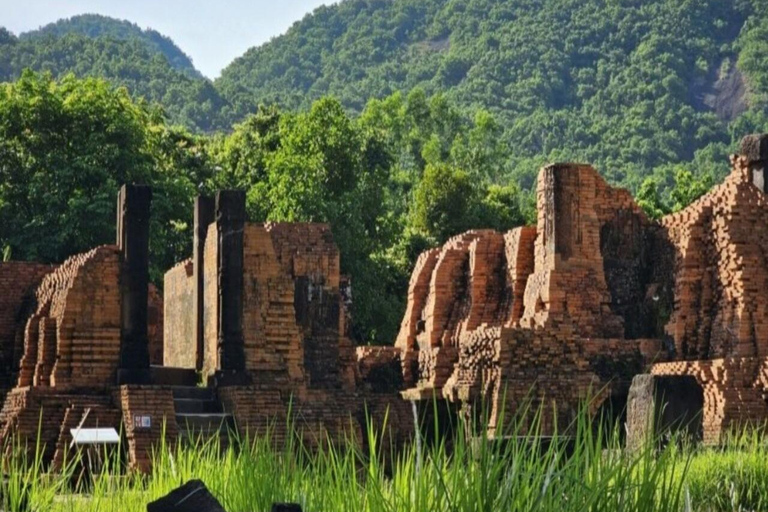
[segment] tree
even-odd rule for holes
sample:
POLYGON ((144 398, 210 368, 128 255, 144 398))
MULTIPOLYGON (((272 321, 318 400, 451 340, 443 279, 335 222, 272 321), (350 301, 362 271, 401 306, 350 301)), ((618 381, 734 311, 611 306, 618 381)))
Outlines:
POLYGON ((657 220, 669 213, 669 210, 663 202, 659 193, 657 181, 652 178, 646 178, 643 182, 637 195, 636 200, 638 204, 645 212, 649 218, 657 220))
POLYGON ((708 192, 714 183, 711 175, 707 175, 695 177, 690 171, 683 169, 678 169, 675 175, 675 186, 671 192, 671 199, 672 203, 671 210, 675 212, 680 211, 708 192))
POLYGON ((181 134, 170 132, 164 127, 161 113, 131 101, 126 89, 116 89, 104 81, 95 79, 79 80, 70 76, 57 83, 49 76, 25 72, 17 83, 0 85, 0 246, 16 259, 49 262, 60 262, 72 255, 102 244, 114 243, 116 192, 123 183, 147 183, 155 188, 151 231, 152 275, 157 281, 167 267, 178 259, 179 253, 188 252, 188 242, 183 246, 171 236, 174 226, 181 227, 190 222, 195 187, 189 178, 195 171, 191 161, 202 156, 190 157, 191 139, 181 134))
POLYGON ((471 208, 475 199, 475 191, 470 176, 465 172, 445 164, 439 165, 428 164, 425 170, 423 178, 415 190, 414 205, 411 222, 414 228, 429 238, 439 243, 443 242, 453 235, 464 231, 471 223, 471 208))
POLYGON ((522 210, 519 188, 514 185, 504 186, 490 185, 487 190, 485 196, 476 208, 475 221, 477 227, 494 229, 501 232, 507 231, 515 227, 525 225, 526 220, 522 210))

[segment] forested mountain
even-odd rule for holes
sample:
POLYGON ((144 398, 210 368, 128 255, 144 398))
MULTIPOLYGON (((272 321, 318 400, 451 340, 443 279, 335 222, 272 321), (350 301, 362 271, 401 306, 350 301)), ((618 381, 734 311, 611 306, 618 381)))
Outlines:
POLYGON ((671 186, 674 173, 669 164, 695 161, 696 168, 719 175, 724 169, 710 166, 714 156, 722 157, 733 145, 733 135, 766 127, 765 107, 768 90, 768 2, 762 0, 348 0, 319 9, 265 46, 252 49, 231 64, 216 83, 221 93, 243 113, 252 109, 255 102, 277 102, 289 108, 307 107, 313 100, 328 94, 338 97, 351 111, 362 111, 368 99, 421 87, 429 95, 441 93, 469 113, 487 109, 502 127, 507 162, 498 179, 501 183, 513 178, 528 189, 541 161, 575 159, 596 164, 604 175, 637 191, 644 177, 655 173, 663 190, 671 186))
POLYGON ((149 101, 162 105, 172 122, 200 131, 224 130, 230 127, 228 107, 211 82, 197 73, 189 59, 167 38, 153 31, 143 31, 134 25, 99 16, 88 15, 61 21, 17 37, 0 28, 0 82, 16 80, 26 68, 38 71, 49 72, 55 77, 62 77, 70 73, 80 77, 100 77, 127 88, 135 98, 142 97, 149 101))
POLYGON ((185 72, 192 76, 198 77, 202 76, 194 66, 190 58, 169 38, 152 29, 142 29, 134 23, 94 14, 84 14, 61 20, 47 25, 36 30, 20 34, 19 38, 23 40, 42 39, 49 37, 60 37, 70 34, 79 34, 91 38, 96 38, 104 36, 120 40, 130 40, 135 39, 146 43, 152 50, 163 55, 174 68, 185 72))
POLYGON ((152 278, 160 285, 162 272, 191 249, 191 204, 196 193, 226 188, 245 189, 250 220, 328 222, 341 251, 343 272, 351 276, 355 291, 353 335, 360 341, 391 343, 402 315, 410 271, 418 253, 472 227, 506 230, 533 220, 536 171, 547 161, 578 160, 594 164, 611 182, 629 187, 648 214, 655 217, 686 207, 727 172, 727 156, 746 132, 768 132, 768 0, 344 0, 308 15, 285 34, 235 60, 214 83, 189 70, 190 61, 168 40, 124 22, 89 16, 61 22, 19 38, 0 28, 0 83, 0 122, 0 248, 5 258, 59 261, 70 253, 113 240, 114 192, 118 184, 132 179, 156 187, 152 234, 152 278))

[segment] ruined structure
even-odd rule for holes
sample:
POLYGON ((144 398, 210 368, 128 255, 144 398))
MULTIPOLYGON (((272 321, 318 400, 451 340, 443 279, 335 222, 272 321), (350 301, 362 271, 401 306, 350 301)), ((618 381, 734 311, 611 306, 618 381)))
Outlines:
POLYGON ((502 410, 512 415, 525 403, 534 409, 544 403, 544 430, 553 431, 555 418, 564 426, 587 397, 593 414, 606 404, 623 405, 632 378, 639 373, 694 376, 704 391, 703 419, 704 441, 715 443, 731 428, 768 419, 765 396, 768 379, 768 264, 767 206, 764 175, 768 156, 768 137, 751 135, 744 140, 741 155, 732 157, 733 171, 724 183, 681 212, 666 217, 659 223, 649 220, 626 191, 609 187, 589 165, 557 164, 543 168, 538 179, 538 226, 515 229, 509 232, 474 231, 455 237, 442 247, 422 254, 411 278, 407 309, 396 344, 403 358, 407 400, 421 400, 436 396, 462 406, 466 414, 481 404, 491 411, 490 433, 494 433, 502 410))
POLYGON ((329 227, 323 224, 289 223, 254 224, 245 221, 245 195, 239 192, 220 193, 216 199, 202 197, 196 202, 194 256, 171 269, 165 276, 165 366, 193 368, 217 389, 217 397, 226 413, 231 413, 240 432, 262 432, 271 424, 277 437, 283 436, 288 413, 310 443, 351 434, 361 436, 366 410, 381 420, 386 412, 409 433, 410 411, 397 395, 399 380, 385 387, 371 382, 370 375, 392 361, 377 361, 374 350, 356 349, 347 334, 346 280, 340 273, 340 257, 329 227), (362 362, 358 367, 358 352, 362 362))
POLYGON ((60 464, 71 441, 70 429, 81 427, 113 427, 124 432, 129 462, 138 469, 149 470, 151 449, 162 441, 172 443, 199 435, 221 435, 225 443, 232 428, 251 435, 270 429, 277 443, 286 437, 289 410, 292 422, 310 444, 350 436, 362 440, 366 409, 375 419, 387 414, 406 427, 411 413, 397 396, 397 383, 385 388, 367 385, 364 377, 379 366, 375 358, 368 360, 364 374, 358 370, 357 352, 346 334, 348 319, 339 255, 328 226, 307 224, 250 224, 245 219, 245 194, 226 190, 214 198, 197 199, 194 256, 169 271, 165 279, 165 306, 148 280, 150 188, 142 186, 125 186, 118 198, 117 243, 74 256, 57 267, 20 263, 0 264, 0 276, 11 292, 0 303, 0 353, 8 392, 0 416, 0 441, 15 437, 34 445, 39 431, 47 459, 60 464))
POLYGON ((0 400, 4 399, 5 395, 14 385, 24 348, 24 338, 23 325, 26 318, 34 306, 34 295, 37 287, 45 276, 54 270, 54 266, 23 262, 0 263, 0 289, 4 290, 0 298, 0 400))
MULTIPOLYGON (((119 428, 124 418, 129 424, 130 411, 120 405, 119 396, 133 397, 135 388, 117 386, 119 379, 149 381, 150 347, 155 353, 162 344, 162 319, 157 313, 163 309, 157 292, 148 285, 147 264, 134 266, 136 260, 145 260, 148 252, 148 221, 151 192, 147 187, 127 186, 121 190, 118 208, 118 240, 116 245, 102 246, 72 257, 59 266, 47 266, 23 263, 2 263, 0 267, 8 291, 2 310, 5 322, 0 345, 8 348, 3 377, 10 388, 0 412, 0 441, 15 436, 34 443, 39 432, 45 447, 45 459, 61 461, 70 440, 69 429, 77 427, 108 426, 119 428), (133 345, 143 349, 137 357, 127 357, 133 345)), ((129 429, 129 442, 136 442, 129 429)))
POLYGON ((654 410, 660 396, 685 380, 687 396, 701 397, 703 437, 717 443, 729 429, 768 419, 768 322, 768 231, 765 171, 768 164, 768 136, 748 136, 725 182, 684 210, 658 222, 648 219, 627 191, 610 187, 589 165, 555 164, 543 168, 538 179, 538 225, 499 233, 488 230, 471 231, 419 256, 409 285, 407 309, 393 347, 355 347, 348 336, 350 291, 329 226, 320 224, 248 223, 243 192, 226 191, 196 200, 193 254, 165 274, 163 300, 148 282, 148 245, 151 190, 141 186, 124 186, 118 200, 117 243, 77 255, 58 266, 0 263, 0 392, 7 393, 0 416, 0 441, 15 436, 34 444, 39 431, 48 459, 60 462, 75 427, 111 426, 124 432, 128 457, 134 468, 149 469, 151 448, 164 440, 172 444, 198 434, 226 436, 231 429, 255 435, 270 430, 277 443, 287 435, 288 415, 309 444, 351 436, 362 440, 366 414, 379 423, 388 414, 391 440, 402 441, 414 430, 410 402, 430 406, 435 398, 471 417, 487 413, 489 434, 504 435, 502 417, 542 406, 544 433, 566 425, 586 400, 593 415, 601 409, 622 410, 634 376, 651 373, 637 381, 638 412, 654 410))
POLYGON ((732 156, 733 172, 724 182, 698 201, 681 212, 665 218, 662 223, 676 249, 675 306, 666 330, 675 343, 672 361, 653 365, 650 372, 655 375, 689 375, 696 378, 704 389, 703 433, 705 442, 717 443, 727 431, 749 424, 762 423, 768 420, 768 407, 765 399, 768 388, 768 235, 765 228, 768 218, 765 174, 768 163, 768 135, 745 137, 740 155, 732 156))
POLYGON ((564 425, 575 415, 582 401, 590 396, 594 412, 608 397, 625 395, 632 377, 643 370, 662 350, 663 307, 668 304, 671 284, 665 263, 672 264, 662 228, 649 220, 626 191, 610 188, 590 166, 558 163, 542 169, 538 184, 538 226, 518 228, 504 234, 491 231, 473 231, 454 238, 441 248, 429 251, 420 257, 410 283, 407 311, 396 344, 406 362, 405 382, 412 388, 403 393, 407 399, 420 400, 437 396, 464 405, 465 413, 481 403, 490 413, 490 430, 493 434, 503 411, 514 414, 525 403, 535 410, 544 405, 544 431, 553 431, 556 419, 564 425))

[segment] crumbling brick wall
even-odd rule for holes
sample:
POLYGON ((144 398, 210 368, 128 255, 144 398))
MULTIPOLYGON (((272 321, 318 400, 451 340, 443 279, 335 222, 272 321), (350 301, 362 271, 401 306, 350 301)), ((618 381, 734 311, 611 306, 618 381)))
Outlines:
POLYGON ((34 306, 24 328, 23 352, 16 387, 8 396, 0 413, 0 442, 12 438, 33 447, 38 437, 45 447, 44 459, 62 461, 64 448, 72 438, 66 428, 90 409, 93 414, 91 421, 103 421, 119 429, 112 420, 117 413, 108 396, 108 389, 114 382, 120 354, 120 257, 116 246, 103 246, 72 257, 43 277, 34 294, 34 306))
MULTIPOLYGON (((62 462, 65 451, 72 438, 69 429, 76 418, 78 411, 84 412, 90 409, 93 415, 89 420, 105 427, 112 427, 119 430, 119 423, 114 422, 118 413, 108 396, 82 391, 78 393, 63 393, 55 388, 45 387, 16 388, 10 392, 0 413, 0 446, 5 446, 10 449, 12 445, 3 442, 13 439, 13 442, 26 447, 34 454, 38 441, 43 450, 42 457, 44 461, 62 462)), ((80 424, 78 420, 74 427, 80 424)))
POLYGON ((336 246, 329 226, 325 224, 291 223, 270 223, 265 226, 271 238, 275 253, 284 273, 293 279, 293 306, 295 321, 301 333, 304 369, 306 385, 312 389, 353 389, 355 382, 354 370, 356 362, 353 344, 345 335, 345 307, 341 293, 340 254, 336 246))
POLYGON ((304 347, 302 343, 302 334, 296 322, 294 307, 294 277, 280 265, 270 234, 263 225, 247 224, 244 236, 244 338, 247 369, 251 371, 256 383, 271 383, 274 388, 287 391, 295 388, 298 394, 304 387, 304 347))
POLYGON ((37 309, 28 321, 25 333, 24 353, 21 361, 18 386, 54 386, 60 388, 105 388, 114 378, 119 361, 120 343, 120 299, 119 288, 120 258, 116 246, 102 246, 69 259, 45 278, 36 293, 37 309))
POLYGON ((627 311, 625 304, 644 300, 645 283, 639 278, 648 262, 642 256, 642 247, 651 223, 626 190, 611 188, 590 166, 571 164, 556 164, 545 167, 540 173, 537 190, 537 203, 539 211, 535 255, 536 267, 529 279, 524 301, 525 310, 521 324, 528 327, 558 324, 570 321, 582 336, 610 338, 624 337, 625 320, 615 309, 621 298, 627 299, 620 311, 627 311), (637 283, 628 287, 620 285, 628 282, 627 276, 636 277, 637 283), (607 267, 604 255, 611 260, 607 267))
POLYGON ((519 228, 504 234, 488 231, 472 231, 453 238, 441 248, 422 254, 411 279, 407 311, 395 346, 402 351, 405 384, 413 387, 403 394, 408 399, 430 399, 434 394, 464 404, 465 410, 485 408, 491 419, 490 432, 495 431, 502 411, 513 414, 524 406, 543 408, 542 427, 545 432, 553 430, 557 419, 565 423, 574 416, 584 398, 591 398, 591 411, 596 411, 611 394, 627 392, 632 377, 661 352, 661 338, 646 340, 649 334, 658 335, 655 329, 646 329, 646 322, 655 325, 659 310, 649 306, 655 291, 672 284, 659 282, 667 273, 657 270, 651 252, 664 241, 662 229, 646 217, 627 191, 610 188, 591 166, 556 163, 541 170, 538 187, 538 227, 519 228), (627 316, 642 314, 641 321, 627 316))
POLYGON ((667 332, 673 337, 679 357, 686 359, 713 359, 733 356, 752 357, 768 357, 768 269, 765 264, 765 256, 768 252, 768 233, 764 228, 768 218, 768 202, 764 193, 754 186, 750 179, 748 161, 743 157, 733 157, 734 170, 722 184, 683 211, 665 218, 663 222, 676 249, 678 274, 675 286, 676 303, 667 332))
POLYGON ((703 435, 705 444, 716 444, 724 440, 727 434, 748 426, 762 426, 768 416, 768 407, 764 399, 765 382, 764 377, 766 365, 765 359, 750 357, 744 357, 697 361, 685 361, 657 364, 652 367, 651 373, 655 375, 689 375, 695 377, 702 387, 704 394, 704 407, 702 413, 703 435))
POLYGON ((674 309, 666 329, 674 344, 676 362, 653 365, 651 372, 657 375, 690 375, 695 377, 704 390, 703 426, 705 443, 717 443, 730 431, 764 422, 768 415, 768 408, 764 399, 768 383, 768 325, 766 318, 768 303, 768 269, 765 264, 768 242, 765 226, 768 221, 768 203, 763 190, 756 186, 749 159, 745 155, 732 156, 733 171, 723 183, 684 210, 664 218, 662 222, 675 249, 674 309))
POLYGON ((0 262, 0 314, 0 402, 4 399, 5 393, 15 382, 20 361, 23 351, 23 342, 24 330, 28 316, 34 312, 35 306, 35 290, 44 276, 54 270, 56 266, 26 262, 0 262))
MULTIPOLYGON (((306 389, 350 389, 354 388, 356 359, 352 343, 344 334, 345 310, 340 288, 341 283, 339 253, 328 226, 319 224, 285 223, 260 224, 246 223, 243 235, 243 333, 245 365, 255 384, 268 383, 275 388, 303 395, 306 389)), ((205 305, 205 374, 212 375, 218 368, 217 346, 219 314, 216 300, 220 292, 217 277, 216 260, 218 248, 213 224, 206 239, 204 283, 205 305)), ((168 295, 166 299, 167 308, 176 310, 175 298, 168 295)))
MULTIPOLYGON (((278 443, 286 437, 290 413, 290 424, 303 432, 305 441, 311 445, 327 438, 341 440, 350 434, 359 439, 366 424, 365 405, 369 398, 376 402, 378 420, 384 420, 387 403, 398 411, 401 403, 396 394, 401 385, 397 381, 383 390, 368 379, 381 374, 385 366, 400 377, 399 352, 393 350, 390 359, 363 356, 361 365, 352 342, 346 335, 349 312, 342 288, 344 281, 340 273, 340 255, 328 226, 323 224, 283 223, 256 224, 246 222, 243 233, 243 345, 248 385, 241 384, 218 387, 218 396, 225 410, 233 415, 240 431, 254 435, 270 431, 278 443), (364 378, 359 375, 363 366, 367 373, 364 378)), ((216 354, 219 324, 218 297, 220 291, 216 263, 219 249, 214 224, 209 227, 204 255, 204 278, 205 372, 213 376, 220 363, 216 354)), ((167 308, 175 311, 178 293, 165 295, 167 308)), ((174 281, 180 272, 176 269, 166 277, 168 282, 174 281)))

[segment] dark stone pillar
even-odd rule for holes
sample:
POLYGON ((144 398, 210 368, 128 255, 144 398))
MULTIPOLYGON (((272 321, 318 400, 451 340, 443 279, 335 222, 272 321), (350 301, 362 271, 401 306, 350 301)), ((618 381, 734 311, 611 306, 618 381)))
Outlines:
POLYGON ((753 134, 743 138, 741 144, 741 154, 748 159, 753 182, 762 192, 766 193, 766 182, 768 169, 768 134, 753 134))
POLYGON ((193 329, 197 348, 196 367, 198 371, 202 370, 204 365, 204 345, 205 341, 204 326, 204 274, 205 264, 204 257, 206 240, 209 226, 215 219, 215 202, 212 197, 204 196, 198 196, 195 201, 194 224, 194 247, 193 264, 195 284, 194 291, 194 324, 193 329))
POLYGON ((246 375, 243 330, 243 286, 245 206, 245 193, 241 191, 219 191, 216 197, 216 214, 218 245, 217 271, 219 284, 218 305, 219 318, 218 333, 219 369, 216 379, 218 385, 237 385, 246 384, 248 380, 246 375))
POLYGON ((150 382, 150 362, 147 325, 148 308, 149 260, 149 227, 152 190, 148 185, 125 185, 121 188, 118 198, 117 244, 121 252, 122 265, 120 279, 121 307, 121 348, 118 381, 122 384, 141 384, 150 382))

